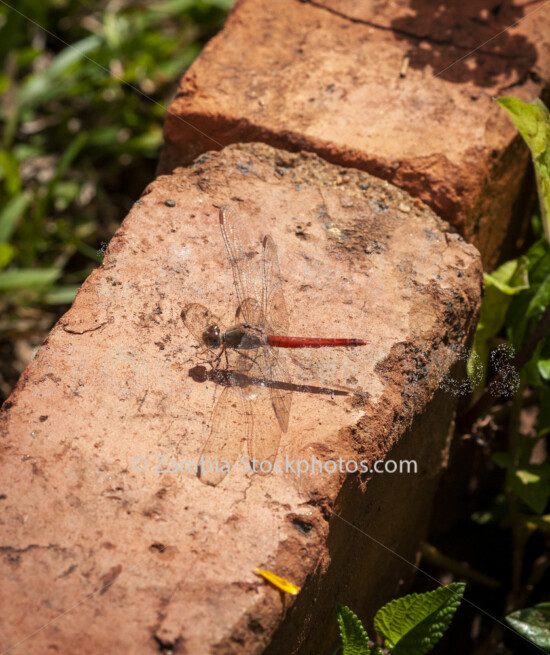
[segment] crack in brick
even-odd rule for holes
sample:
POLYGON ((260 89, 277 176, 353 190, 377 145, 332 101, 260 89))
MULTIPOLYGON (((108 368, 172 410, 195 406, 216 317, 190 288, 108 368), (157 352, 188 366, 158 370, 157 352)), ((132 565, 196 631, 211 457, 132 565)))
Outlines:
POLYGON ((110 323, 110 321, 108 320, 95 327, 91 328, 87 328, 80 330, 70 328, 65 325, 61 326, 66 333, 78 335, 84 334, 95 331, 110 323))

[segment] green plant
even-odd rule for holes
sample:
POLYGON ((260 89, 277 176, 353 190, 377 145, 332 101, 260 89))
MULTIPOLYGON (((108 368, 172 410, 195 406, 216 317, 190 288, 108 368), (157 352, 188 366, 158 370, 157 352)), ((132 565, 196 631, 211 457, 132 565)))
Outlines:
MULTIPOLYGON (((461 601, 465 588, 464 583, 453 583, 430 592, 418 594, 412 594, 390 601, 377 612, 374 619, 375 630, 382 639, 386 650, 393 655, 423 655, 433 649, 448 627, 461 601)), ((342 644, 342 655, 381 655, 383 651, 379 645, 369 645, 368 636, 357 616, 346 606, 337 605, 337 614, 342 644)))
POLYGON ((0 402, 10 393, 13 385, 54 322, 72 302, 81 283, 101 261, 106 244, 146 185, 154 178, 162 137, 162 126, 166 110, 182 73, 199 53, 204 43, 220 28, 232 0, 120 0, 51 0, 9 0, 0 4, 0 349, 0 402))
POLYGON ((550 603, 541 603, 532 608, 528 608, 509 614, 506 618, 507 623, 513 627, 518 633, 535 645, 549 653, 550 651, 550 603))
MULTIPOLYGON (((493 461, 506 472, 505 495, 507 503, 503 523, 511 528, 513 538, 512 583, 506 606, 506 613, 520 607, 527 601, 529 591, 543 575, 549 564, 546 560, 527 576, 528 584, 522 589, 525 547, 530 536, 536 531, 546 535, 547 541, 550 534, 550 516, 547 512, 550 498, 550 463, 541 442, 550 432, 550 113, 542 102, 525 103, 513 98, 502 98, 497 101, 509 114, 532 152, 541 211, 541 217, 534 220, 534 228, 538 238, 524 255, 501 266, 491 274, 485 274, 486 292, 475 336, 471 365, 476 357, 487 365, 492 356, 497 373, 483 391, 479 390, 474 403, 461 419, 462 431, 468 431, 476 418, 483 414, 496 399, 509 398, 506 449, 493 454, 493 461), (520 427, 527 400, 539 400, 535 434, 530 436, 520 427), (493 346, 498 339, 500 356, 495 360, 493 346)), ((530 631, 524 627, 535 614, 525 611, 520 620, 516 612, 508 622, 515 627, 522 625, 524 637, 530 631)))
POLYGON ((100 260, 99 242, 109 239, 119 221, 154 174, 154 166, 162 141, 162 125, 166 107, 181 74, 199 53, 203 43, 220 27, 232 0, 165 0, 149 3, 71 0, 58 0, 48 3, 26 0, 17 3, 0 5, 0 77, 2 138, 0 144, 0 289, 4 309, 14 308, 13 320, 17 318, 17 307, 71 302, 79 285, 100 260))

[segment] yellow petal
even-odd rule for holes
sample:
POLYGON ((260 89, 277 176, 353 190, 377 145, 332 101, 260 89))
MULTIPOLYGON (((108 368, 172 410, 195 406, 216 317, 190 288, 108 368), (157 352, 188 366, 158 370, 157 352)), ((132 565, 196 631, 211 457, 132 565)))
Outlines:
POLYGON ((273 585, 282 591, 288 593, 292 595, 297 595, 301 588, 297 586, 283 578, 276 575, 269 571, 256 568, 254 572, 262 576, 273 585))

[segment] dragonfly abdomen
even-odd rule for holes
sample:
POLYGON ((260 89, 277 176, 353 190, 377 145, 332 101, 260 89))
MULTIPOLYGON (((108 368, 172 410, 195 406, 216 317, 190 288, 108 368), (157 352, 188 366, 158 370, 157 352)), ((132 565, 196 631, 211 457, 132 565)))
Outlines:
POLYGON ((353 347, 367 345, 369 342, 355 338, 321 338, 293 337, 273 335, 266 335, 267 344, 274 347, 285 348, 310 348, 333 347, 353 347))

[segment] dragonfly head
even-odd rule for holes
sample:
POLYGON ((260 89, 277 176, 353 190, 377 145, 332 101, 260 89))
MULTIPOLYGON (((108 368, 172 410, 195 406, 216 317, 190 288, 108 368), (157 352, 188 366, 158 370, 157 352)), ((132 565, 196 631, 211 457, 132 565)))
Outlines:
POLYGON ((222 344, 222 339, 219 326, 217 325, 211 325, 204 331, 203 336, 203 340, 208 348, 220 348, 222 344))

